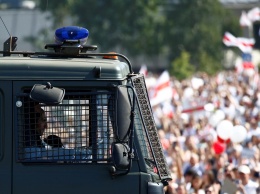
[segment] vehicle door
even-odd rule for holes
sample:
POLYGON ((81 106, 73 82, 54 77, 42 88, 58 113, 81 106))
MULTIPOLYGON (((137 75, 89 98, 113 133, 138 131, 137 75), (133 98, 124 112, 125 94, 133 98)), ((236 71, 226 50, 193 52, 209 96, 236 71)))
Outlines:
MULTIPOLYGON (((34 84, 44 84, 47 82, 36 81, 20 81, 14 82, 13 89, 14 119, 13 133, 15 142, 13 149, 14 154, 12 166, 13 174, 13 194, 28 193, 46 194, 71 193, 139 193, 139 189, 138 166, 132 166, 133 173, 113 179, 109 173, 111 153, 110 145, 113 141, 113 133, 112 124, 108 112, 108 99, 112 95, 111 91, 106 90, 107 82, 103 87, 101 81, 96 85, 93 83, 66 81, 51 81, 52 86, 61 88, 66 90, 62 103, 52 105, 40 104, 40 113, 43 109, 46 114, 41 114, 40 118, 34 119, 37 123, 39 119, 46 120, 47 126, 41 136, 42 144, 33 144, 27 145, 28 134, 26 133, 27 129, 32 130, 32 112, 34 110, 30 96, 30 91, 34 84), (57 139, 54 139, 53 136, 59 136, 62 144, 54 143, 57 139), (86 87, 89 85, 93 86, 90 88, 86 87)), ((31 138, 32 133, 30 133, 30 140, 37 138, 31 138)))
POLYGON ((12 119, 12 82, 10 81, 0 81, 0 193, 12 194, 12 190, 12 142, 12 126, 13 128, 12 119))

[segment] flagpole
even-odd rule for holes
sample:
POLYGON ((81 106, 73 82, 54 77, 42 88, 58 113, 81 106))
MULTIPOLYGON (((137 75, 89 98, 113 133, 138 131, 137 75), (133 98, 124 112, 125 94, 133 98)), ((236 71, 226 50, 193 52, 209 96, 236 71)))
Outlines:
POLYGON ((248 35, 249 33, 248 38, 253 38, 253 25, 249 25, 248 28, 248 35))

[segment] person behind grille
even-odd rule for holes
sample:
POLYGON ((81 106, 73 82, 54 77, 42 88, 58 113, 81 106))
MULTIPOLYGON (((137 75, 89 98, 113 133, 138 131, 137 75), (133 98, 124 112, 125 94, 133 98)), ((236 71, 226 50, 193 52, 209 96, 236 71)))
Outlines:
POLYGON ((61 141, 61 138, 56 135, 49 135, 48 137, 44 139, 44 142, 49 145, 53 147, 51 148, 60 148, 64 147, 61 141))
POLYGON ((43 142, 41 138, 44 132, 47 127, 47 119, 45 113, 45 112, 40 106, 38 103, 31 103, 29 110, 29 116, 30 128, 25 131, 25 146, 28 147, 45 147, 43 142))

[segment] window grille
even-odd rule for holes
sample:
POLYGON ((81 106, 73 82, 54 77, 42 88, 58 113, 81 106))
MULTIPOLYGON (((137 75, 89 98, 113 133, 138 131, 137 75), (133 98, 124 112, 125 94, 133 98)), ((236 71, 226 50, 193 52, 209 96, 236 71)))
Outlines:
POLYGON ((110 162, 111 152, 111 144, 114 140, 113 130, 112 126, 114 119, 115 110, 113 105, 115 98, 112 92, 102 90, 95 92, 67 92, 62 103, 57 105, 51 105, 38 104, 30 99, 28 94, 25 93, 17 96, 17 154, 17 162, 56 162, 77 163, 88 162, 105 163, 110 162), (108 107, 108 100, 110 105, 108 107))

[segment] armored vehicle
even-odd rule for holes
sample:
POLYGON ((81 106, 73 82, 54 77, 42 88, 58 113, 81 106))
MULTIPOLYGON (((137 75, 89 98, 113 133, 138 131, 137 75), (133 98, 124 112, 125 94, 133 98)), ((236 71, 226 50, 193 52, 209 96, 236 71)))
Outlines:
POLYGON ((164 187, 171 178, 170 173, 163 154, 147 92, 144 76, 133 72, 130 61, 123 54, 113 53, 97 53, 97 46, 89 45, 85 43, 89 33, 87 29, 75 26, 66 26, 55 31, 56 44, 46 44, 47 52, 24 52, 15 50, 17 37, 11 37, 4 43, 0 65, 0 185, 0 193, 7 194, 27 194, 31 193, 44 194, 54 194, 61 193, 72 194, 79 193, 98 194, 102 193, 111 194, 121 193, 128 194, 164 194, 164 187))

